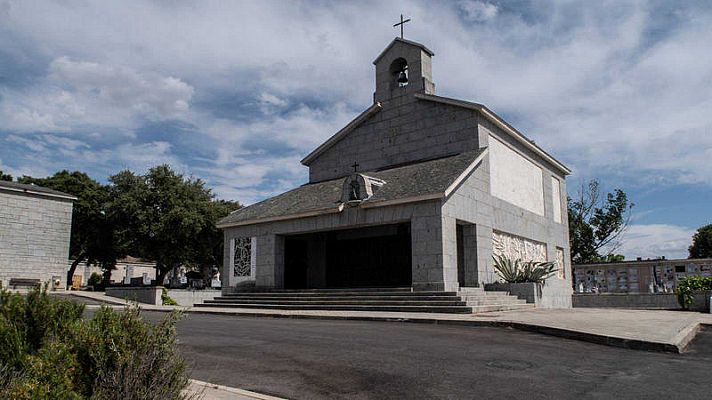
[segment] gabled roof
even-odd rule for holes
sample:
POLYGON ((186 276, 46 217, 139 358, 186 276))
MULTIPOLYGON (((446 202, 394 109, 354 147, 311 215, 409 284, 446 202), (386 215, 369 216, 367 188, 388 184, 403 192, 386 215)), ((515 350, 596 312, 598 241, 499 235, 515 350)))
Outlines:
POLYGON ((434 56, 434 53, 424 45, 413 41, 398 37, 396 37, 379 55, 373 62, 374 65, 389 51, 392 46, 399 42, 415 46, 420 48, 431 56, 434 56))
POLYGON ((381 104, 377 102, 360 114, 339 131, 324 142, 304 158, 300 161, 303 165, 307 166, 322 153, 339 141, 345 136, 375 114, 381 110, 381 104))
POLYGON ((48 188, 31 184, 23 184, 15 182, 4 181, 0 180, 0 190, 10 191, 42 196, 49 197, 59 198, 67 200, 77 200, 77 197, 63 192, 48 188))
POLYGON ((571 170, 540 147, 533 141, 529 139, 515 128, 509 124, 502 118, 482 104, 455 99, 423 93, 416 93, 415 97, 422 100, 426 100, 470 109, 478 111, 494 124, 502 129, 516 140, 550 163, 564 174, 569 175, 571 170))
MULTIPOLYGON (((483 158, 487 151, 486 147, 477 150, 441 158, 381 170, 362 172, 362 174, 385 181, 384 185, 369 198, 360 203, 360 207, 367 208, 437 199, 447 197, 470 174, 483 158)), ((343 181, 346 177, 337 179, 304 185, 287 192, 235 211, 217 223, 217 227, 224 228, 235 226, 248 225, 341 212, 344 207, 342 200, 343 181)))
MULTIPOLYGON (((569 175, 571 170, 536 144, 535 142, 529 139, 499 116, 482 104, 455 99, 423 93, 414 93, 417 99, 436 102, 453 106, 476 110, 491 122, 507 133, 517 141, 551 164, 565 175, 569 175)), ((301 161, 302 164, 307 166, 320 155, 331 147, 381 109, 381 103, 375 103, 370 107, 358 116, 347 125, 314 150, 301 161)))

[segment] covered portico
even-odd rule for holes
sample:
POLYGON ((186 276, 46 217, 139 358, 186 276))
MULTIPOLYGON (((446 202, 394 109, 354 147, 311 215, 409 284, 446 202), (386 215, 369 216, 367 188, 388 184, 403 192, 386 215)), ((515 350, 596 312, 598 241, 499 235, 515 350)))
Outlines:
MULTIPOLYGON (((481 160, 486 151, 481 150, 400 167, 354 174, 345 178, 304 185, 291 191, 237 211, 222 221, 220 225, 225 231, 225 266, 223 287, 230 291, 246 287, 299 289, 314 288, 411 287, 415 290, 457 291, 464 276, 469 276, 472 284, 476 284, 477 257, 457 256, 457 233, 464 230, 456 228, 456 220, 442 215, 443 202, 481 160), (475 274, 458 272, 458 259, 461 270, 466 260, 475 274)), ((475 245, 474 239, 467 242, 470 247, 475 245)))

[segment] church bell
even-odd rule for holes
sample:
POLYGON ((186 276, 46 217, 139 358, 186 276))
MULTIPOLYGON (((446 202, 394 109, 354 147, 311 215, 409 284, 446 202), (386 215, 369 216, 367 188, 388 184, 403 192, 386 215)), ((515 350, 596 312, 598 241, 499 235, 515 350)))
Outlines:
POLYGON ((399 74, 397 81, 400 84, 404 84, 408 83, 408 78, 406 73, 405 70, 402 70, 399 74))

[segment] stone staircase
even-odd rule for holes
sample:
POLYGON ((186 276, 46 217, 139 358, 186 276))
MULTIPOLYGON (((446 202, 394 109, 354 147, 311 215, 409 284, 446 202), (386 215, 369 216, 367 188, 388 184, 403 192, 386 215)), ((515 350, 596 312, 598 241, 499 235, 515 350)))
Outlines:
POLYGON ((529 308, 534 306, 504 292, 485 291, 480 288, 464 288, 458 292, 414 291, 410 288, 365 288, 361 289, 332 289, 274 290, 255 292, 237 292, 223 295, 196 305, 194 307, 214 307, 252 309, 293 310, 362 311, 449 313, 469 314, 483 312, 511 310, 529 308))

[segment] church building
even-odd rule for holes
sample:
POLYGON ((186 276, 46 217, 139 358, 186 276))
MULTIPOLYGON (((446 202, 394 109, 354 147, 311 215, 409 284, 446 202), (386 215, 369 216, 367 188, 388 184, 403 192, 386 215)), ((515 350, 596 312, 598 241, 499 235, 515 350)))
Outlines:
POLYGON ((351 288, 410 288, 414 291, 455 291, 498 281, 493 269, 493 255, 506 255, 514 259, 557 262, 558 274, 548 279, 545 286, 570 299, 572 288, 566 206, 565 178, 571 170, 484 105, 436 95, 431 66, 434 53, 424 45, 397 37, 376 58, 373 104, 300 161, 309 168, 309 183, 231 213, 217 224, 224 230, 225 250, 223 290, 351 288))

